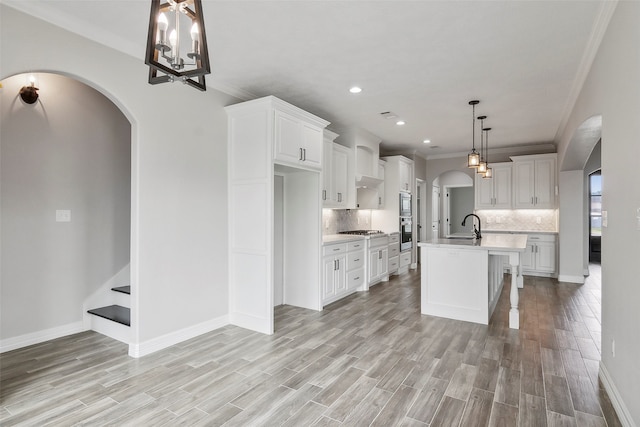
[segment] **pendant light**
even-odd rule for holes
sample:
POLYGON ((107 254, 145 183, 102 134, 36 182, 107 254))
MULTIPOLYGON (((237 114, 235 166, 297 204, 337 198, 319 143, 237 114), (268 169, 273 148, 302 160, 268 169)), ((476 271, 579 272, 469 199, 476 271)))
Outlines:
POLYGON ((476 121, 475 112, 475 106, 481 101, 477 100, 473 100, 468 102, 472 107, 472 149, 468 156, 468 168, 477 168, 479 164, 480 158, 479 154, 475 148, 475 119, 476 121))
MULTIPOLYGON (((485 160, 483 136, 483 132, 481 130, 481 141, 480 154, 480 158, 477 169, 477 173, 483 176, 484 178, 484 175, 487 169, 487 164, 485 160)), ((482 121, 481 122, 481 129, 485 128, 484 127, 484 120, 488 117, 484 115, 480 116, 478 116, 478 120, 482 121)))
POLYGON ((487 127, 489 128, 485 128, 481 129, 485 132, 485 141, 486 155, 485 159, 486 163, 486 170, 483 176, 483 178, 487 178, 488 179, 492 178, 492 168, 489 167, 488 156, 488 151, 489 153, 488 146, 488 132, 493 128, 487 127))
POLYGON ((152 0, 145 61, 149 68, 149 84, 155 84, 179 81, 203 91, 206 91, 205 75, 210 73, 210 67, 201 0, 168 0, 161 4, 159 0, 152 0), (181 54, 181 39, 190 38, 190 48, 186 53, 186 59, 181 54), (181 32, 181 23, 184 30, 181 32))

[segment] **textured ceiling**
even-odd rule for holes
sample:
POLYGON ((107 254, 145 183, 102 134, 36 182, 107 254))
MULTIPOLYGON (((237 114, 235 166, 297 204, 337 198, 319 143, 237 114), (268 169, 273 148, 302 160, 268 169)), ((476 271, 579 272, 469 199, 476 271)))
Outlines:
MULTIPOLYGON (((274 95, 332 122, 331 128, 339 133, 350 127, 359 127, 381 137, 384 151, 416 152, 429 157, 469 151, 471 142, 471 99, 480 99, 476 112, 488 116, 485 125, 493 128, 489 137, 492 147, 514 147, 553 142, 567 117, 599 39, 597 33, 605 24, 607 1, 226 1, 202 0, 213 75, 207 77, 208 85, 247 98, 274 95), (403 127, 379 115, 390 110, 407 122, 403 127), (351 85, 362 86, 363 92, 354 96, 347 91, 351 85), (421 143, 427 137, 432 144, 421 143)), ((143 61, 150 2, 137 0, 120 1, 78 0, 16 1, 4 0, 7 4, 139 58, 143 61)))

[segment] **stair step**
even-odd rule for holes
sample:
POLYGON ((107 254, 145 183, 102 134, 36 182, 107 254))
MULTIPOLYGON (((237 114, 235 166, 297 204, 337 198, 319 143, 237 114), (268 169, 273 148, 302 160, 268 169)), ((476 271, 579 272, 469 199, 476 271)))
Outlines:
POLYGON ((131 295, 130 294, 130 286, 122 286, 120 287, 116 287, 110 289, 113 291, 118 292, 131 295))
POLYGON ((103 307, 89 310, 88 309, 88 313, 93 314, 106 319, 128 326, 130 326, 130 309, 128 308, 117 305, 111 305, 103 307))

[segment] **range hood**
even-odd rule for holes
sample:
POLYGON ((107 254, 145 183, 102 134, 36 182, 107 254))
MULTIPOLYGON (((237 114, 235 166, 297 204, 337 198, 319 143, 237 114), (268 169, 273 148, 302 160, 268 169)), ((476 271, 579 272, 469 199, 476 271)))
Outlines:
POLYGON ((378 179, 380 178, 364 175, 356 175, 356 188, 377 188, 382 182, 383 184, 383 179, 378 179))

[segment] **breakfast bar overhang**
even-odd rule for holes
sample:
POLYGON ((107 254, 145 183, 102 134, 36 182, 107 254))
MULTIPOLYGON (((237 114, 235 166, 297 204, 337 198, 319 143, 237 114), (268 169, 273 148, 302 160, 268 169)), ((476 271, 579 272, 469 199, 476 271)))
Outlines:
POLYGON ((480 239, 436 239, 419 243, 421 250, 421 314, 429 315, 484 324, 488 324, 501 292, 503 284, 503 274, 505 260, 511 267, 511 278, 509 324, 510 328, 519 329, 518 288, 523 286, 520 264, 521 255, 526 249, 527 235, 519 234, 487 234, 480 239))

